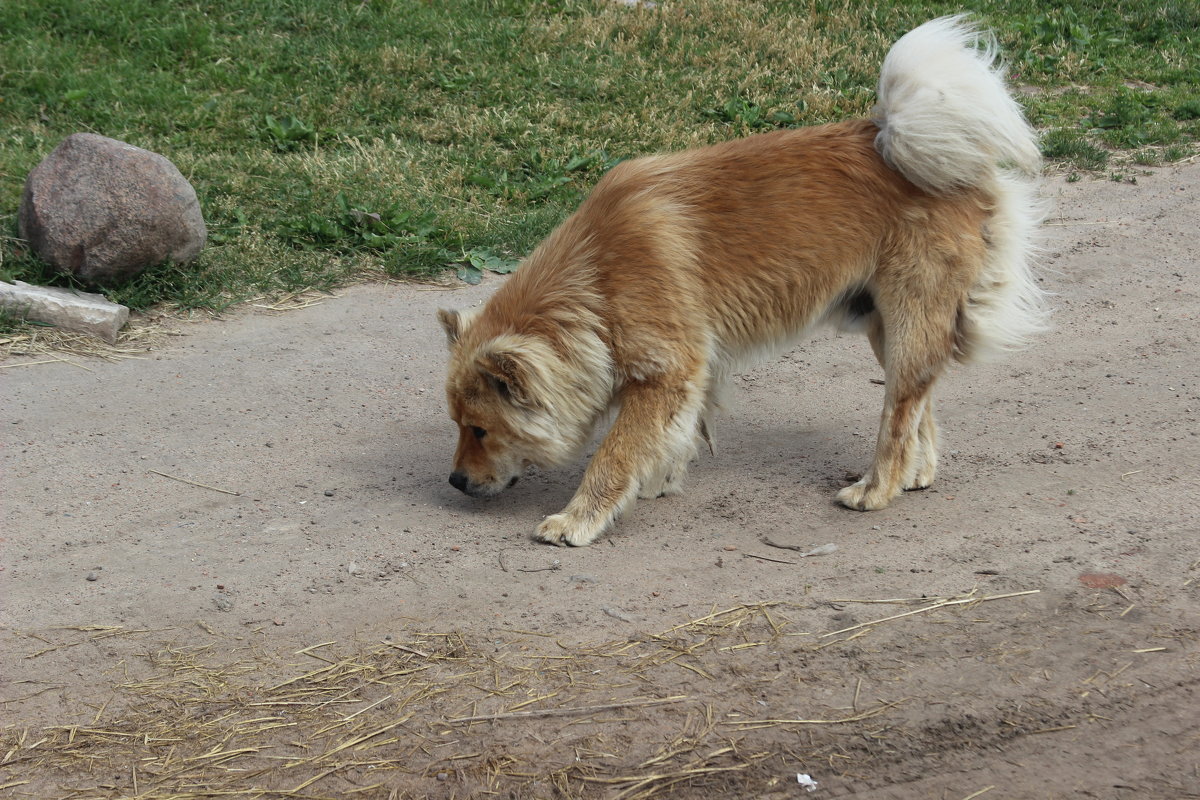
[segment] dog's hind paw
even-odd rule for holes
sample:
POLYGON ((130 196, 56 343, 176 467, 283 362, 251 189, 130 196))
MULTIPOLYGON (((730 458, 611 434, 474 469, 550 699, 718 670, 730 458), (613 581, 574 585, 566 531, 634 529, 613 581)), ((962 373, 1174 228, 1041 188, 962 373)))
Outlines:
POLYGON ((835 500, 842 505, 853 510, 864 511, 878 510, 887 506, 894 494, 880 486, 868 484, 865 478, 840 490, 835 496, 835 500))
POLYGON ((908 484, 904 487, 904 491, 915 491, 924 490, 930 487, 934 481, 936 474, 936 462, 924 465, 913 477, 908 484))
POLYGON ((558 546, 585 546, 591 543, 601 532, 602 528, 585 524, 566 513, 558 513, 547 517, 540 523, 535 532, 535 538, 540 541, 558 546))

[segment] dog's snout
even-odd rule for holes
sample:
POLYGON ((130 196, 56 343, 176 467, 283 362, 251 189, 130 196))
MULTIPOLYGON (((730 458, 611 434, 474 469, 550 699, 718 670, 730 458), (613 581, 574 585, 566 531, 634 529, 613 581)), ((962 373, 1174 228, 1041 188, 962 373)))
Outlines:
POLYGON ((449 483, 455 488, 465 493, 467 490, 468 479, 464 473, 455 471, 451 473, 449 477, 449 483))

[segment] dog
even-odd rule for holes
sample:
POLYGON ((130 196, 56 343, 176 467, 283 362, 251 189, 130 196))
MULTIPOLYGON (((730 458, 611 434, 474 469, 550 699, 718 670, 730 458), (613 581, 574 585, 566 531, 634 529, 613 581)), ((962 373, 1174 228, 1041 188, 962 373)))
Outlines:
POLYGON ((903 491, 928 488, 937 472, 937 433, 930 390, 951 360, 969 362, 1024 346, 1046 324, 1045 298, 1032 269, 1033 238, 1043 214, 1037 192, 1042 159, 1035 134, 1006 88, 994 39, 964 15, 934 19, 898 39, 885 58, 872 117, 800 129, 780 130, 692 150, 622 162, 606 174, 578 209, 530 254, 513 276, 479 309, 437 312, 449 342, 448 407, 460 433, 449 483, 472 497, 489 497, 514 484, 527 465, 558 466, 577 458, 608 410, 616 414, 567 507, 539 523, 534 537, 556 545, 587 546, 638 497, 650 498, 678 492, 688 463, 709 435, 729 375, 795 343, 803 333, 822 323, 864 331, 885 373, 885 399, 873 462, 861 479, 836 493, 836 502, 855 510, 881 509, 903 491))

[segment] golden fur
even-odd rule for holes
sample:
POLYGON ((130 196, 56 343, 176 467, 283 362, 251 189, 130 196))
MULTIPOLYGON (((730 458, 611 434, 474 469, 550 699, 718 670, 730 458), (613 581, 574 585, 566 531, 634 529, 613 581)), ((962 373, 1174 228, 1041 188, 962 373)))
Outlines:
MULTIPOLYGON (((554 231, 480 310, 438 313, 452 346, 447 391, 450 414, 461 430, 450 483, 473 496, 490 496, 512 484, 528 463, 552 467, 576 458, 607 409, 618 412, 567 508, 538 525, 538 540, 580 546, 594 541, 635 498, 675 492, 701 438, 706 441, 725 380, 736 370, 791 343, 820 321, 865 330, 886 375, 886 395, 874 461, 861 480, 837 493, 837 501, 858 511, 881 508, 903 490, 928 487, 937 468, 937 432, 929 393, 948 362, 1014 346, 1037 326, 1040 297, 1026 267, 1029 231, 1036 222, 1030 177, 1002 169, 1002 161, 1036 171, 1036 154, 1018 132, 1014 148, 979 136, 949 161, 922 150, 920 121, 904 128, 906 112, 927 110, 896 88, 884 97, 875 118, 770 133, 671 155, 622 162, 605 176, 575 214, 554 231), (939 160, 937 175, 909 152, 939 160)), ((959 17, 934 21, 913 32, 985 69, 998 82, 990 54, 966 46, 975 31, 959 17)), ((917 96, 933 70, 899 61, 931 46, 928 41, 900 42, 885 63, 884 80, 914 83, 917 96)), ((941 130, 957 113, 968 133, 975 124, 962 108, 949 108, 933 123, 941 130)), ((1006 111, 993 107, 977 110, 984 120, 1006 111)))

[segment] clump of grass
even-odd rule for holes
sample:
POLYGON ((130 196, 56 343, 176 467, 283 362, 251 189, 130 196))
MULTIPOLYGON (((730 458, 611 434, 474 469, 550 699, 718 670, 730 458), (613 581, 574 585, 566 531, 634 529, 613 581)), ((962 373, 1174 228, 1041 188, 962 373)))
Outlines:
POLYGON ((1066 162, 1078 169, 1090 171, 1098 171, 1104 169, 1107 164, 1109 155, 1107 151, 1093 144, 1080 132, 1067 129, 1061 129, 1047 132, 1041 139, 1041 147, 1045 157, 1054 161, 1066 162))
POLYGON ((1200 119, 1200 98, 1184 98, 1176 104, 1171 113, 1174 119, 1181 121, 1190 121, 1200 119))
POLYGON ((20 330, 25 322, 23 315, 13 312, 6 308, 0 307, 0 336, 7 336, 20 330))
POLYGON ((1101 139, 1116 147, 1124 149, 1141 147, 1147 145, 1164 145, 1173 143, 1184 137, 1182 128, 1170 115, 1164 105, 1164 98, 1154 93, 1125 90, 1114 93, 1089 117, 1088 122, 1101 139))

